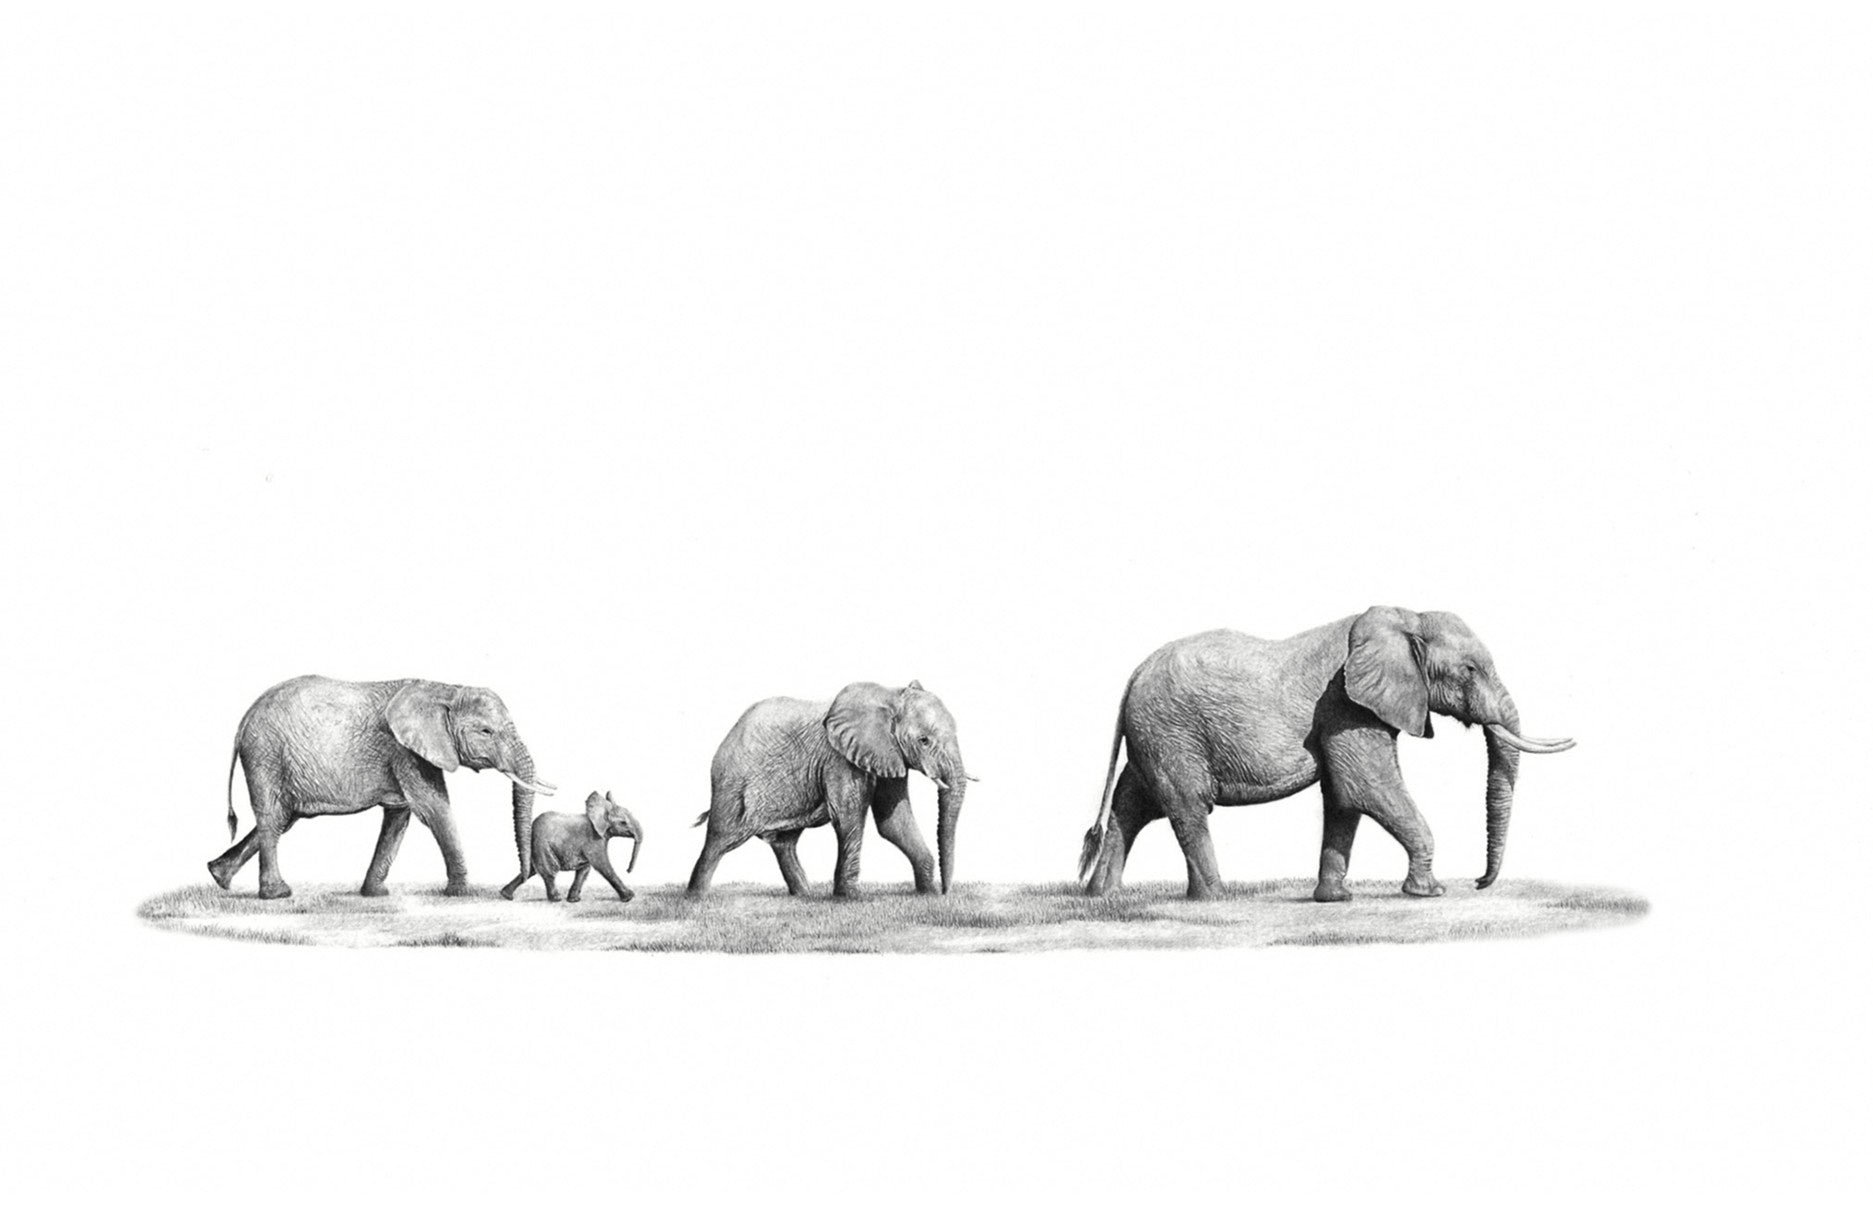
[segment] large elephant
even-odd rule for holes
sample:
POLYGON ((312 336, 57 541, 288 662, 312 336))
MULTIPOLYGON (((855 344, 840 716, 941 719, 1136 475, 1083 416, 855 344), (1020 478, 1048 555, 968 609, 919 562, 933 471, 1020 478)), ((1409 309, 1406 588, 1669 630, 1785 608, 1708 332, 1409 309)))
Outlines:
POLYGON ((708 825, 705 843, 686 890, 691 898, 704 895, 722 856, 758 835, 772 846, 790 894, 801 895, 808 886, 795 850, 802 830, 831 822, 837 836, 838 858, 832 894, 850 896, 858 879, 865 814, 869 807, 880 835, 900 849, 910 861, 918 893, 937 891, 932 862, 910 808, 907 770, 919 770, 939 788, 938 842, 942 893, 951 889, 958 819, 968 781, 958 743, 955 722, 941 701, 915 681, 898 690, 867 682, 849 684, 829 703, 777 697, 757 703, 744 713, 718 748, 711 767, 711 808, 694 822, 708 825))
POLYGON ((1432 875, 1433 837, 1402 782, 1396 747, 1398 733, 1431 737, 1431 712, 1485 727, 1488 758, 1486 870, 1476 887, 1487 888, 1501 871, 1520 752, 1549 753, 1572 748, 1573 741, 1523 739, 1517 709, 1484 645, 1455 614, 1377 607, 1277 642, 1222 629, 1174 641, 1152 654, 1133 673, 1122 700, 1099 815, 1082 843, 1080 874, 1092 894, 1119 887, 1127 856, 1142 826, 1167 816, 1186 858, 1189 897, 1211 897, 1221 888, 1207 818, 1214 806, 1271 802, 1321 782, 1324 802, 1323 839, 1315 901, 1347 900, 1344 879, 1360 816, 1372 816, 1409 854, 1405 894, 1436 897, 1445 891, 1432 875), (1118 774, 1121 740, 1129 760, 1118 774))
POLYGON ((442 773, 459 769, 500 771, 513 781, 513 825, 523 879, 531 870, 530 830, 535 792, 552 795, 553 786, 536 778, 532 759, 501 699, 492 690, 421 680, 351 682, 310 675, 280 683, 262 694, 240 720, 229 770, 228 826, 231 838, 238 824, 231 798, 235 762, 243 766, 256 826, 207 867, 223 889, 256 851, 260 857, 260 897, 271 899, 292 895, 278 868, 277 841, 299 818, 351 814, 382 805, 385 818, 361 891, 364 896, 384 895, 385 881, 412 814, 431 830, 445 859, 448 896, 467 893, 467 875, 442 773))

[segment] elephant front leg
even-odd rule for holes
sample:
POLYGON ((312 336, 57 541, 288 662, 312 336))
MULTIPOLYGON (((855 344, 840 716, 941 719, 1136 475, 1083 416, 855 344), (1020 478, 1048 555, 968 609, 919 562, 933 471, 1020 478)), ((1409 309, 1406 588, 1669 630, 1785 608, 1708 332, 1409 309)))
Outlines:
POLYGON ((925 843, 911 809, 907 778, 880 779, 873 796, 872 811, 879 835, 899 849, 909 861, 912 869, 915 889, 919 893, 933 893, 938 891, 934 861, 925 843))
MULTIPOLYGON (((610 862, 608 856, 601 852, 593 856, 590 866, 597 869, 601 875, 611 886, 622 902, 628 902, 634 899, 634 894, 624 883, 610 862)), ((587 869, 582 867, 577 878, 582 880, 587 869)))
MULTIPOLYGON (((1397 758, 1395 735, 1372 728, 1347 729, 1323 738, 1323 752, 1328 759, 1332 802, 1344 811, 1362 812, 1374 819, 1406 850, 1409 871, 1401 890, 1410 896, 1433 897, 1444 895, 1445 887, 1435 879, 1432 869, 1434 846, 1431 831, 1405 787, 1397 758)), ((1345 852, 1338 861, 1343 878, 1345 856, 1350 854, 1352 828, 1343 824, 1345 852)), ((1330 860, 1323 837, 1322 872, 1326 872, 1330 860)))
POLYGON ((1340 803, 1329 787, 1323 790, 1324 808, 1323 834, 1317 883, 1312 897, 1315 901, 1325 903, 1347 901, 1352 895, 1344 886, 1352 847, 1361 816, 1359 812, 1340 803))
POLYGON ((1407 796, 1400 802, 1370 813, 1408 852, 1408 874, 1401 890, 1408 895, 1420 897, 1437 897, 1445 894, 1446 887, 1435 879, 1432 870, 1434 843, 1428 824, 1407 796))
POLYGON ((376 848, 360 892, 364 897, 380 897, 386 895, 386 882, 389 871, 397 855, 411 817, 408 807, 386 807, 376 848))
POLYGON ((451 812, 445 810, 431 817, 427 823, 436 839, 444 860, 447 883, 443 893, 448 896, 463 896, 469 893, 465 861, 451 812))
POLYGON ((450 896, 468 895, 466 867, 441 770, 412 756, 397 766, 396 771, 407 809, 425 824, 435 838, 443 857, 447 881, 444 894, 450 896))

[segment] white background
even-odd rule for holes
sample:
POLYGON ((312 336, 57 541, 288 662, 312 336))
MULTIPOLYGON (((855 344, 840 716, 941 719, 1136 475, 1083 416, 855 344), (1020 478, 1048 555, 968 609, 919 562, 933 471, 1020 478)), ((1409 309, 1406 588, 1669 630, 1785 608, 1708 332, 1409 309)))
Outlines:
MULTIPOLYGON (((0 23, 0 393, 5 394, 4 799, 15 820, 5 895, 4 1185, 36 1200, 429 1206, 524 1201, 849 1206, 1515 1202, 1849 1199, 1866 1181, 1867 626, 1868 18, 1852 6, 1169 6, 878 6, 12 6, 0 23), (257 692, 288 675, 426 676, 499 689, 567 806, 607 786, 647 821, 641 885, 685 878, 715 743, 754 698, 919 678, 953 708, 977 785, 962 823, 961 880, 1064 880, 1096 807, 1118 694, 1133 665, 1162 641, 1216 625, 1281 636, 1377 603, 1459 611, 1490 644, 1533 734, 1577 736, 1574 753, 1526 760, 1505 875, 1628 886, 1656 905, 1635 928, 1522 942, 1410 949, 898 958, 346 953, 197 941, 141 927, 136 902, 190 881, 225 844, 222 781, 235 722, 257 692)), ((1403 755, 1452 884, 1482 869, 1482 741, 1452 724, 1403 755)), ((1309 877, 1318 857, 1313 793, 1212 818, 1225 878, 1309 877)), ((356 881, 378 828, 375 815, 307 824, 282 849, 291 881, 356 881)), ((472 876, 504 879, 513 862, 503 783, 452 779, 472 876)), ((1182 878, 1163 825, 1141 839, 1132 878, 1182 878)), ((1401 879, 1399 848, 1369 827, 1353 875, 1401 879)), ((393 880, 439 881, 434 843, 413 831, 393 880)), ((765 848, 746 847, 719 878, 778 882, 765 848)), ((873 838, 865 880, 904 880, 902 858, 873 838)), ((829 838, 802 845, 810 875, 830 878, 829 838)))

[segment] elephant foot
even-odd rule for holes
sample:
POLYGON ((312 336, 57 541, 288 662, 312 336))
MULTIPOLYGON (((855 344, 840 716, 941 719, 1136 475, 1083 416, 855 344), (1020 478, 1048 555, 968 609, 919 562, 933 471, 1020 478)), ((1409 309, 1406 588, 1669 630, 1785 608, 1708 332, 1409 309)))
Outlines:
POLYGON ((212 860, 207 865, 208 871, 215 883, 223 890, 229 889, 234 873, 232 869, 224 869, 212 860))
POLYGON ((1313 893, 1313 900, 1320 903, 1337 903, 1352 900, 1352 894, 1340 883, 1328 883, 1323 881, 1318 883, 1313 893))
POLYGON ((623 903, 627 903, 635 898, 635 893, 628 888, 619 894, 619 900, 623 903))
POLYGON ((1187 893, 1187 899, 1195 901, 1204 901, 1216 899, 1219 891, 1207 884, 1196 883, 1188 886, 1187 893))
POLYGON ((471 895, 471 891, 466 882, 452 882, 448 883, 443 891, 443 895, 449 897, 463 897, 471 895))
POLYGON ((292 897, 293 893, 291 887, 283 883, 272 885, 262 885, 259 890, 258 895, 260 899, 265 900, 286 899, 292 897))
POLYGON ((1430 898, 1443 896, 1447 890, 1443 884, 1428 876, 1421 879, 1416 876, 1410 876, 1403 885, 1402 890, 1406 895, 1423 898, 1430 898))
POLYGON ((360 889, 360 895, 369 898, 379 898, 387 895, 387 887, 382 883, 366 882, 360 889))
POLYGON ((510 901, 513 900, 518 888, 523 881, 521 880, 515 880, 504 886, 500 891, 500 895, 505 899, 510 901))
POLYGON ((582 894, 573 893, 567 895, 565 899, 567 903, 576 903, 580 902, 582 898, 582 894))

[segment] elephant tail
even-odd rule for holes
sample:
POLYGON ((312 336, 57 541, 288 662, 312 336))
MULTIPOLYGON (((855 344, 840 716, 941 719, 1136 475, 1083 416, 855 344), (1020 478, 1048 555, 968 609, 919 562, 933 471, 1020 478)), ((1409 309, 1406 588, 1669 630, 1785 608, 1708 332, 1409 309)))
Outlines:
POLYGON ((226 789, 227 809, 226 819, 228 824, 230 840, 234 839, 238 826, 237 816, 232 801, 232 788, 235 770, 240 757, 239 736, 236 741, 231 757, 226 789))
POLYGON ((1106 831, 1109 824, 1118 769, 1118 761, 1124 734, 1125 705, 1129 699, 1131 687, 1129 681, 1115 725, 1110 754, 1107 774, 1098 815, 1084 837, 1079 864, 1079 880, 1086 881, 1102 848, 1106 831))
POLYGON ((237 818, 232 799, 232 792, 235 769, 241 758, 241 751, 250 721, 260 703, 258 699, 243 715, 234 738, 227 780, 226 796, 227 808, 227 822, 231 841, 235 837, 238 826, 237 818))

